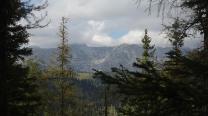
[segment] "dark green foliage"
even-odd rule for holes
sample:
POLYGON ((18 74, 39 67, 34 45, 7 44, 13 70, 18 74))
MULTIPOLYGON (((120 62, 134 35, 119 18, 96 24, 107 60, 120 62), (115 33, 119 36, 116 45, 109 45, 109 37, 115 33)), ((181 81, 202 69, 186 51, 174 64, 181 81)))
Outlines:
MULTIPOLYGON (((123 102, 125 106, 122 111, 124 114, 132 116, 133 115, 138 116, 140 115, 149 116, 206 116, 207 114, 208 97, 207 90, 207 79, 208 71, 207 73, 208 64, 207 54, 208 48, 208 2, 203 0, 171 0, 173 1, 160 0, 154 1, 150 0, 150 8, 152 2, 158 2, 159 6, 159 10, 161 9, 165 9, 165 4, 170 3, 171 8, 175 7, 177 8, 181 8, 185 13, 189 12, 190 13, 184 20, 182 17, 176 18, 174 23, 170 26, 166 26, 167 36, 172 45, 172 50, 167 53, 167 59, 163 65, 161 69, 156 68, 154 64, 151 60, 147 60, 150 56, 147 51, 148 45, 145 45, 145 42, 143 38, 144 45, 144 49, 143 58, 139 59, 134 65, 135 67, 139 68, 139 71, 133 72, 128 70, 123 67, 119 68, 112 68, 112 74, 107 74, 100 71, 96 71, 95 76, 102 79, 105 83, 114 84, 119 88, 119 92, 125 95, 128 95, 123 102), (181 49, 183 42, 184 38, 194 35, 193 31, 199 32, 203 35, 203 39, 204 39, 202 48, 194 51, 187 55, 182 54, 181 49)), ((148 39, 146 39, 146 43, 148 43, 148 39)))
MULTIPOLYGON (((79 74, 78 78, 74 78, 67 80, 64 81, 68 82, 72 82, 67 84, 69 84, 73 83, 73 89, 67 92, 74 92, 70 96, 68 95, 65 96, 65 104, 68 104, 67 108, 69 108, 63 112, 67 113, 66 114, 66 115, 73 116, 104 116, 104 87, 100 81, 101 80, 94 79, 91 77, 82 79, 82 77, 79 77, 80 76, 79 74)), ((40 114, 42 114, 45 116, 56 116, 60 114, 60 103, 58 99, 60 97, 56 94, 58 94, 60 89, 57 86, 57 85, 52 78, 45 78, 43 74, 41 77, 42 77, 39 84, 40 91, 42 99, 40 114)), ((108 93, 108 103, 114 107, 119 103, 118 98, 115 98, 115 93, 111 93, 111 88, 108 93)), ((108 107, 109 111, 110 110, 114 108, 108 107)), ((43 69, 42 71, 41 75, 43 73, 43 69)))
POLYGON ((169 75, 173 77, 172 79, 180 78, 179 77, 180 74, 182 76, 184 72, 181 70, 179 69, 182 68, 183 63, 179 61, 179 58, 182 57, 182 53, 181 48, 182 47, 184 43, 183 44, 184 39, 186 36, 187 35, 183 35, 183 30, 181 30, 181 26, 180 22, 178 18, 176 18, 174 23, 170 26, 165 26, 165 30, 167 31, 167 37, 169 40, 172 46, 172 49, 167 53, 165 54, 167 54, 167 58, 169 58, 165 61, 164 66, 165 67, 164 69, 165 73, 169 73, 166 75, 169 75))
MULTIPOLYGON (((67 116, 69 115, 69 111, 67 115, 68 106, 70 105, 70 101, 65 100, 65 97, 71 97, 69 96, 73 93, 72 90, 71 84, 70 82, 70 78, 74 78, 75 75, 73 74, 75 73, 72 69, 71 67, 67 67, 67 64, 69 64, 71 59, 69 52, 68 41, 68 34, 66 25, 68 21, 67 20, 65 17, 62 17, 62 20, 59 29, 59 33, 58 33, 61 40, 60 44, 58 47, 58 53, 57 57, 58 65, 58 69, 56 70, 57 75, 54 75, 55 79, 56 77, 57 87, 59 96, 58 100, 59 104, 59 112, 61 112, 57 115, 63 116, 67 116), (67 93, 68 91, 68 95, 67 93)), ((71 101, 73 100, 72 98, 71 101)))
POLYGON ((167 34, 170 39, 171 44, 172 42, 173 49, 169 52, 167 54, 168 60, 165 62, 164 67, 165 65, 164 71, 165 75, 173 81, 173 82, 178 84, 179 85, 175 87, 175 92, 181 94, 178 94, 182 104, 180 105, 181 109, 187 109, 188 111, 182 110, 184 111, 179 111, 183 114, 196 116, 200 115, 203 116, 207 114, 207 107, 208 103, 207 100, 207 96, 208 96, 206 91, 207 89, 207 70, 206 70, 208 66, 207 63, 208 63, 207 58, 207 45, 206 30, 206 24, 202 24, 208 21, 208 20, 204 19, 207 16, 205 15, 201 17, 201 12, 208 12, 205 9, 204 5, 207 6, 207 2, 203 2, 199 0, 194 1, 190 1, 186 0, 182 5, 182 7, 186 7, 191 9, 195 12, 193 14, 194 18, 192 17, 193 22, 191 21, 185 21, 185 23, 177 18, 175 19, 175 23, 171 26, 166 28, 168 32, 167 34), (183 44, 183 40, 186 36, 187 38, 187 34, 184 30, 184 29, 187 31, 183 25, 187 26, 187 24, 193 29, 197 31, 200 31, 204 35, 203 48, 196 50, 192 51, 187 55, 183 55, 181 52, 181 48, 183 44), (200 28, 201 27, 205 27, 203 29, 201 31, 200 28))
POLYGON ((31 54, 31 49, 23 46, 23 45, 27 44, 29 40, 28 41, 29 34, 26 29, 29 27, 33 27, 38 26, 40 20, 37 20, 35 23, 29 22, 29 24, 24 26, 18 22, 23 19, 31 20, 27 16, 34 16, 32 13, 33 10, 39 10, 44 7, 36 7, 28 3, 30 2, 25 2, 18 0, 1 0, 0 3, 0 18, 1 16, 0 23, 0 64, 0 115, 5 116, 21 116, 28 115, 32 114, 35 109, 36 105, 38 105, 38 101, 35 97, 31 96, 35 90, 33 85, 31 85, 31 80, 27 77, 28 68, 23 66, 21 63, 24 58, 23 57, 31 54))
POLYGON ((184 69, 180 69, 185 72, 186 79, 186 83, 190 84, 188 86, 191 91, 189 92, 192 94, 189 94, 191 99, 192 99, 191 105, 194 106, 191 110, 194 112, 193 116, 198 116, 198 115, 202 116, 206 116, 208 113, 207 106, 208 108, 208 92, 207 94, 208 86, 207 88, 208 82, 207 76, 208 74, 207 67, 208 69, 208 60, 205 56, 204 58, 204 51, 199 51, 197 50, 190 53, 191 55, 184 57, 180 58, 180 61, 184 63, 183 68, 184 69))
POLYGON ((47 105, 48 115, 63 116, 68 116, 73 114, 73 112, 72 108, 75 104, 74 94, 75 92, 74 88, 71 81, 76 76, 74 71, 73 71, 72 67, 70 67, 71 54, 69 50, 70 50, 68 46, 68 34, 66 25, 68 21, 67 20, 64 16, 61 21, 58 34, 59 34, 60 40, 60 44, 57 49, 56 60, 57 61, 52 62, 52 66, 48 68, 46 72, 45 71, 45 75, 48 79, 49 83, 53 89, 47 93, 51 95, 49 95, 48 100, 49 101, 47 105))
MULTIPOLYGON (((207 70, 207 60, 202 59, 201 52, 198 51, 189 55, 190 56, 184 56, 181 52, 181 48, 183 44, 183 40, 185 36, 181 35, 183 34, 180 29, 180 23, 177 19, 174 24, 168 28, 168 37, 172 45, 172 50, 166 54, 168 58, 164 64, 162 69, 158 69, 151 57, 146 57, 150 51, 146 52, 142 58, 138 60, 134 65, 138 70, 136 71, 130 71, 121 66, 121 68, 112 68, 112 74, 105 73, 101 71, 96 71, 95 77, 100 78, 106 83, 116 85, 118 86, 118 92, 127 96, 122 100, 123 106, 120 111, 121 115, 136 116, 200 116, 205 116, 207 113, 207 104, 208 106, 207 97, 207 70)), ((143 44, 148 44, 147 40, 146 43, 143 44)))
POLYGON ((175 19, 175 23, 167 30, 173 35, 169 38, 173 38, 174 41, 171 41, 173 46, 173 50, 168 53, 168 60, 165 65, 165 74, 169 73, 167 76, 172 79, 176 83, 181 83, 180 88, 182 84, 186 89, 175 89, 176 92, 182 91, 179 93, 183 93, 183 96, 181 96, 181 100, 183 97, 183 103, 180 107, 188 107, 182 109, 187 109, 188 111, 183 113, 195 116, 203 116, 207 115, 207 104, 208 106, 207 98, 208 94, 207 93, 207 79, 208 71, 207 73, 208 64, 207 66, 208 60, 207 58, 208 44, 208 1, 200 0, 181 0, 180 4, 180 8, 184 10, 189 11, 191 15, 190 15, 185 19, 179 18, 175 19), (187 55, 182 55, 180 51, 180 47, 184 44, 182 44, 184 37, 189 37, 189 34, 195 35, 188 30, 196 31, 200 32, 203 38, 203 44, 201 48, 192 51, 187 55))
MULTIPOLYGON (((181 51, 181 47, 183 46, 183 40, 185 36, 181 29, 180 21, 176 19, 173 25, 165 27, 169 30, 168 31, 167 36, 170 41, 172 45, 172 49, 167 54, 167 59, 164 64, 162 69, 157 68, 154 61, 147 55, 150 51, 146 52, 141 59, 137 59, 137 63, 134 63, 134 67, 138 68, 137 72, 133 71, 130 71, 121 66, 121 68, 112 68, 112 74, 105 73, 101 71, 96 71, 95 77, 102 79, 104 83, 112 84, 118 86, 118 92, 127 96, 122 100, 123 106, 119 112, 124 115, 135 116, 200 116, 206 116, 207 112, 208 99, 207 88, 207 70, 208 66, 207 64, 207 60, 204 56, 204 50, 201 51, 197 50, 194 52, 192 52, 188 55, 183 55, 181 51)), ((148 44, 147 40, 146 43, 143 44, 148 44)))
POLYGON ((186 28, 185 26, 184 31, 188 31, 189 29, 193 29, 200 32, 204 37, 203 36, 204 42, 203 47, 206 49, 204 49, 207 53, 208 45, 208 22, 207 24, 208 20, 208 1, 204 0, 182 0, 180 8, 181 7, 192 11, 191 15, 190 15, 186 21, 186 28))
POLYGON ((195 32, 199 32, 203 37, 203 44, 202 48, 206 53, 203 54, 207 54, 208 44, 208 5, 208 1, 206 0, 166 0, 158 0, 152 1, 154 0, 149 0, 150 5, 149 8, 150 10, 151 8, 153 3, 156 4, 158 4, 158 8, 159 14, 162 9, 163 11, 162 13, 164 16, 165 10, 168 11, 168 15, 170 12, 170 11, 174 11, 176 10, 180 11, 181 15, 177 15, 179 16, 179 19, 182 24, 180 27, 184 35, 193 36, 196 34, 195 32), (169 10, 168 8, 169 6, 169 10), (194 31, 194 34, 193 32, 194 31))
POLYGON ((136 63, 134 63, 134 68, 135 66, 138 70, 135 72, 130 71, 121 66, 121 68, 112 68, 112 74, 106 74, 101 71, 96 71, 95 75, 93 75, 97 78, 100 78, 107 83, 117 85, 118 89, 119 92, 125 95, 128 95, 123 99, 124 107, 121 111, 124 115, 138 116, 139 115, 156 115, 159 107, 157 107, 157 102, 160 98, 156 93, 157 89, 158 91, 161 87, 158 82, 159 80, 160 82, 160 77, 158 72, 155 67, 154 58, 154 50, 155 52, 154 46, 150 45, 151 40, 148 36, 147 34, 147 30, 145 30, 145 35, 143 39, 142 39, 144 51, 143 53, 143 57, 140 59, 138 58, 136 63))
POLYGON ((154 46, 152 46, 150 45, 151 39, 148 35, 147 33, 148 33, 146 28, 145 33, 145 35, 143 39, 142 38, 143 48, 144 51, 143 52, 142 59, 145 64, 147 62, 145 61, 149 61, 152 60, 150 61, 154 60, 154 55, 155 51, 154 46))
POLYGON ((44 104, 44 100, 42 96, 43 96, 42 93, 43 95, 42 90, 44 89, 40 87, 43 87, 41 86, 42 82, 42 73, 40 65, 37 60, 30 59, 26 61, 26 65, 27 65, 29 69, 28 74, 28 85, 29 83, 31 87, 27 89, 30 89, 30 91, 34 91, 33 93, 29 94, 27 94, 28 98, 31 99, 36 99, 37 101, 38 102, 33 102, 29 103, 34 105, 34 108, 30 110, 31 109, 27 110, 33 113, 30 114, 35 115, 40 115, 42 112, 44 104))

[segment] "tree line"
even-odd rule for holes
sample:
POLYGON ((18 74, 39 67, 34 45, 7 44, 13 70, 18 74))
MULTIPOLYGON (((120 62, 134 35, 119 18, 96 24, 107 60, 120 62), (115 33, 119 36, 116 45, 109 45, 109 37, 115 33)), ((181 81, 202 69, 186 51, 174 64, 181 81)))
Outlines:
POLYGON ((0 111, 0 115, 5 116, 32 116, 36 115, 53 116, 80 116, 85 115, 93 116, 103 115, 108 116, 112 115, 127 116, 206 116, 208 113, 208 79, 207 81, 208 69, 208 2, 203 0, 158 0, 154 1, 150 0, 149 10, 156 2, 158 5, 158 11, 165 9, 165 5, 168 4, 172 10, 178 8, 185 13, 189 13, 185 18, 182 16, 173 17, 174 22, 170 25, 165 25, 164 28, 166 34, 166 38, 170 41, 172 48, 166 55, 166 60, 163 62, 159 62, 154 54, 157 50, 151 43, 151 37, 148 36, 148 32, 146 29, 142 41, 144 50, 142 57, 136 59, 132 66, 136 69, 134 70, 129 70, 123 66, 111 68, 111 72, 105 72, 96 70, 93 76, 96 80, 86 81, 81 81, 76 78, 77 74, 70 65, 70 48, 67 42, 68 34, 66 24, 68 20, 63 17, 60 24, 59 31, 60 43, 57 49, 56 58, 53 65, 42 70, 38 63, 31 60, 25 61, 25 57, 32 54, 32 49, 26 46, 29 41, 30 34, 28 33, 28 29, 45 27, 48 24, 42 25, 40 24, 44 17, 36 17, 33 11, 39 11, 47 7, 47 1, 42 5, 36 6, 29 1, 15 0, 1 0, 0 3, 0 47, 0 111), (184 40, 193 37, 194 33, 199 33, 203 39, 201 47, 190 51, 184 55, 181 50, 184 44, 184 40), (86 85, 96 92, 92 96, 85 94, 82 97, 83 88, 78 87, 77 84, 86 85), (26 23, 25 25, 20 23, 23 19, 26 23), (101 79, 104 84, 100 84, 101 79), (99 93, 100 90, 104 93, 99 93))
POLYGON ((147 34, 147 30, 145 31, 145 35, 142 40, 144 52, 142 58, 137 58, 135 63, 133 63, 133 67, 135 67, 136 71, 132 71, 127 69, 121 65, 119 68, 115 67, 111 68, 112 72, 111 74, 100 71, 96 71, 94 77, 102 79, 104 83, 115 85, 118 89, 118 93, 125 95, 122 101, 122 107, 120 107, 120 115, 131 116, 206 116, 208 113, 207 107, 208 105, 207 99, 208 95, 207 93, 208 87, 207 89, 208 59, 207 45, 208 23, 208 2, 201 0, 173 0, 169 1, 161 0, 156 1, 150 1, 150 5, 153 2, 158 2, 159 6, 162 7, 167 3, 174 8, 179 8, 186 13, 191 13, 186 18, 180 17, 173 17, 174 22, 170 25, 164 25, 164 29, 166 34, 166 38, 170 41, 172 48, 167 54, 166 52, 166 58, 165 62, 158 62, 154 53, 156 49, 151 44, 151 39, 147 34), (184 40, 195 36, 192 36, 198 32, 199 32, 203 38, 202 45, 201 47, 190 51, 186 54, 183 54, 181 50, 184 44, 184 40))

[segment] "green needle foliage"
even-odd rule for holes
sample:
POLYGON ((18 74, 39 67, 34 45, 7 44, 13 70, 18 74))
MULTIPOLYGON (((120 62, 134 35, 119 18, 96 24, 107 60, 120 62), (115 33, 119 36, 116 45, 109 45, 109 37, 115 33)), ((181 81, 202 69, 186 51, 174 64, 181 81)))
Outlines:
MULTIPOLYGON (((153 6, 153 5, 157 4, 158 12, 158 13, 162 13, 162 14, 164 18, 165 13, 170 14, 171 12, 171 11, 180 13, 178 18, 180 21, 182 25, 180 27, 182 31, 183 34, 186 35, 191 36, 196 34, 195 32, 199 32, 203 37, 203 45, 202 47, 204 54, 207 58, 208 46, 208 5, 208 1, 206 0, 149 0, 149 10, 151 10, 153 6), (163 12, 160 12, 161 11, 163 12), (193 32, 194 31, 194 34, 193 32)), ((143 0, 139 0, 137 1, 141 1, 143 0)))
POLYGON ((33 96, 31 96, 35 90, 33 85, 27 75, 28 73, 28 68, 22 65, 22 61, 23 61, 25 56, 31 55, 31 49, 25 46, 28 42, 29 33, 27 31, 28 28, 40 27, 39 23, 43 18, 36 20, 35 15, 32 13, 35 9, 38 11, 45 8, 45 5, 41 6, 36 6, 32 5, 29 1, 13 0, 1 0, 0 3, 0 49, 0 105, 0 116, 22 116, 33 115, 33 112, 38 104, 39 99, 37 99, 33 96), (29 25, 23 25, 19 23, 23 18, 29 25), (35 16, 33 17, 31 19, 31 16, 35 16), (33 19, 35 19, 33 24, 33 19))
POLYGON ((182 24, 177 18, 174 23, 170 26, 166 26, 167 36, 172 45, 172 49, 167 53, 167 60, 163 63, 162 68, 158 68, 154 59, 153 55, 149 55, 155 52, 154 47, 151 47, 149 38, 146 33, 142 40, 143 44, 144 52, 142 57, 137 59, 137 62, 132 65, 138 70, 134 71, 131 71, 121 66, 121 68, 112 68, 112 73, 105 73, 101 71, 96 71, 94 76, 103 80, 104 83, 113 84, 118 87, 118 92, 125 95, 125 96, 122 102, 123 106, 120 111, 121 115, 134 116, 200 116, 207 116, 208 97, 207 88, 208 82, 206 77, 208 73, 207 70, 208 66, 207 59, 204 55, 204 50, 196 50, 188 54, 183 54, 181 49, 183 45, 183 41, 186 36, 181 28, 182 24))
POLYGON ((75 72, 70 65, 71 55, 69 46, 68 41, 68 32, 66 24, 67 24, 68 20, 67 18, 63 17, 61 20, 61 21, 58 34, 60 38, 60 43, 57 49, 56 59, 57 60, 51 63, 53 63, 52 65, 54 66, 49 67, 46 72, 45 75, 48 79, 53 88, 52 90, 49 90, 51 95, 49 96, 51 96, 48 101, 48 114, 46 115, 63 116, 72 116, 74 112, 73 111, 73 106, 75 105, 75 101, 74 96, 75 96, 75 92, 74 88, 72 84, 72 80, 75 79, 76 74, 75 72))
POLYGON ((156 105, 159 103, 157 103, 160 98, 157 94, 155 94, 159 88, 158 82, 160 78, 159 75, 158 71, 156 69, 154 54, 155 51, 154 46, 150 45, 151 41, 150 37, 147 34, 147 30, 145 30, 145 35, 143 39, 142 40, 144 50, 142 58, 138 58, 136 62, 132 65, 138 70, 136 72, 127 70, 122 65, 121 68, 112 68, 112 74, 107 74, 101 71, 96 71, 95 75, 95 78, 101 78, 104 82, 117 85, 118 89, 118 91, 126 96, 123 100, 123 108, 121 108, 121 113, 124 115, 138 116, 139 115, 154 115, 159 111, 159 107, 156 105))
POLYGON ((145 64, 147 61, 153 61, 154 60, 154 56, 155 50, 154 46, 152 46, 150 45, 151 41, 151 39, 148 35, 147 28, 145 31, 145 35, 143 39, 142 40, 144 52, 143 50, 142 62, 145 64))
POLYGON ((146 35, 146 33, 142 41, 144 50, 142 58, 138 59, 134 66, 139 70, 131 71, 121 66, 121 68, 112 68, 112 73, 105 73, 101 71, 96 71, 94 76, 103 80, 103 82, 116 85, 118 88, 119 92, 127 96, 123 100, 123 108, 121 111, 122 114, 132 116, 201 116, 206 116, 208 113, 208 96, 207 89, 208 81, 207 77, 208 73, 208 30, 208 2, 203 0, 172 0, 168 1, 164 0, 158 0, 154 1, 150 0, 150 11, 153 3, 158 3, 159 7, 159 12, 162 8, 164 16, 166 5, 170 6, 170 9, 174 8, 178 8, 185 13, 186 16, 187 17, 179 17, 173 20, 176 21, 170 26, 165 26, 166 33, 169 40, 172 45, 172 49, 167 53, 167 60, 163 63, 161 68, 157 67, 156 63, 152 59, 148 48, 152 48, 147 43, 151 42, 146 35), (200 32, 203 38, 202 46, 200 49, 194 50, 189 53, 183 54, 182 49, 184 39, 190 37, 195 34, 197 34, 192 32, 200 32), (188 11, 188 15, 186 15, 188 11))

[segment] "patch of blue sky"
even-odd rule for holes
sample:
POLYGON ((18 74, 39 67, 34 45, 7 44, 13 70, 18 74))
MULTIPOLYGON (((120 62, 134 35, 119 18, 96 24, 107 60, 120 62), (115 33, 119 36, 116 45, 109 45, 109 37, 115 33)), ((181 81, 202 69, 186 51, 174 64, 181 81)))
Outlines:
POLYGON ((113 30, 107 34, 114 39, 118 39, 127 34, 128 32, 128 31, 124 29, 119 29, 121 30, 113 30))

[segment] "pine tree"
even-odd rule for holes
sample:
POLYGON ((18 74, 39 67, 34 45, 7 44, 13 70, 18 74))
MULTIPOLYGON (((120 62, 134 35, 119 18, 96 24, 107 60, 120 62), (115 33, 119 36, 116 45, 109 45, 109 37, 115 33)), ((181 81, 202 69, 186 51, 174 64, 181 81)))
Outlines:
POLYGON ((130 72, 134 77, 135 85, 141 89, 136 91, 141 91, 145 93, 138 95, 132 97, 132 99, 128 99, 128 106, 133 106, 133 108, 131 108, 132 112, 127 112, 131 114, 128 115, 151 115, 155 114, 154 107, 157 106, 156 99, 157 101, 157 95, 156 97, 153 91, 154 90, 153 87, 157 85, 153 82, 158 79, 157 78, 156 61, 154 54, 156 50, 154 47, 154 45, 151 45, 151 39, 148 35, 147 29, 145 29, 145 34, 142 40, 143 46, 143 54, 141 58, 137 58, 137 62, 136 62, 132 65, 139 70, 142 70, 136 74, 135 72, 130 72), (143 91, 148 91, 147 94, 143 91), (149 88, 149 90, 146 90, 146 88, 149 88))
POLYGON ((170 26, 165 26, 165 30, 167 31, 167 37, 172 45, 172 49, 167 53, 167 58, 163 65, 164 66, 161 73, 162 73, 165 78, 169 80, 166 82, 166 86, 165 88, 167 92, 164 98, 169 99, 161 105, 166 106, 166 109, 165 114, 172 113, 170 114, 177 115, 190 115, 193 113, 191 109, 191 100, 189 101, 185 100, 187 99, 191 99, 193 98, 189 95, 191 88, 190 86, 189 88, 189 77, 187 76, 188 72, 184 66, 184 64, 180 59, 184 56, 181 49, 182 49, 184 38, 187 37, 186 34, 183 33, 183 29, 181 29, 182 24, 178 18, 176 18, 174 23, 170 26), (183 95, 180 94, 183 93, 183 95))
POLYGON ((184 29, 186 31, 190 29, 193 29, 200 32, 203 36, 203 48, 202 48, 205 53, 206 58, 207 57, 208 49, 208 1, 200 0, 183 0, 180 7, 185 8, 192 11, 192 14, 189 18, 188 16, 188 20, 185 20, 185 25, 186 25, 184 29))
POLYGON ((165 111, 175 115, 181 115, 185 116, 186 115, 190 116, 205 115, 207 112, 206 108, 207 106, 207 99, 204 97, 207 96, 207 92, 205 91, 207 83, 206 77, 207 73, 206 68, 208 66, 203 57, 199 58, 201 53, 201 52, 197 50, 196 54, 192 54, 192 56, 182 54, 181 48, 183 45, 183 41, 186 36, 187 38, 187 35, 183 33, 183 28, 180 27, 182 26, 181 21, 176 18, 174 23, 170 26, 166 26, 167 34, 168 37, 172 45, 172 50, 170 50, 167 54, 167 61, 165 61, 164 65, 164 69, 162 70, 165 77, 169 79, 169 83, 166 84, 166 90, 170 93, 165 96, 169 100, 165 103, 163 104, 170 107, 166 107, 167 111, 165 111))
POLYGON ((29 33, 27 31, 28 27, 33 27, 38 26, 40 20, 36 20, 33 24, 28 17, 35 14, 31 14, 33 10, 40 10, 45 7, 43 7, 31 5, 30 2, 24 2, 20 0, 0 0, 0 18, 1 16, 0 23, 0 60, 0 116, 21 116, 30 115, 34 111, 35 107, 38 103, 38 99, 33 98, 28 96, 34 92, 34 89, 27 77, 28 69, 27 67, 23 66, 21 62, 23 61, 25 56, 31 55, 31 49, 25 46, 28 42, 29 33), (23 19, 25 19, 30 22, 28 25, 23 25, 18 22, 23 19))
MULTIPOLYGON (((37 105, 32 109, 31 110, 31 115, 40 115, 44 112, 43 109, 45 104, 43 103, 46 102, 42 99, 44 95, 43 95, 42 91, 46 88, 42 88, 42 71, 40 65, 40 64, 37 60, 33 59, 28 59, 27 61, 26 59, 25 65, 28 66, 29 69, 28 74, 28 81, 33 88, 33 92, 34 91, 32 94, 28 94, 28 98, 39 99, 38 104, 36 103, 37 105)), ((34 104, 33 102, 29 103, 30 104, 34 104)), ((30 108, 29 106, 28 108, 30 108)))
MULTIPOLYGON (((208 1, 206 0, 168 0, 170 1, 164 0, 158 0, 154 1, 154 4, 158 4, 158 11, 164 10, 163 11, 162 13, 164 16, 165 10, 169 5, 170 10, 167 10, 165 11, 176 10, 182 11, 183 15, 179 15, 182 17, 178 17, 180 21, 182 24, 180 27, 184 35, 195 35, 195 32, 200 32, 200 33, 202 36, 203 40, 203 44, 201 49, 203 53, 200 53, 207 57, 208 47, 208 1)), ((151 10, 153 0, 149 0, 150 6, 149 4, 149 9, 151 10)), ((168 13, 170 13, 169 11, 168 13)))
POLYGON ((142 57, 142 61, 144 64, 148 61, 154 61, 155 60, 154 56, 155 50, 154 46, 152 46, 150 45, 151 41, 151 39, 148 35, 147 29, 145 29, 145 35, 142 40, 143 46, 143 51, 144 49, 142 57))
POLYGON ((136 63, 133 64, 134 67, 137 68, 137 72, 131 71, 130 71, 122 66, 120 67, 122 68, 112 68, 112 74, 108 74, 101 71, 96 71, 95 75, 93 76, 96 78, 100 78, 106 83, 110 84, 117 85, 118 89, 118 91, 122 94, 127 95, 126 96, 123 100, 124 107, 121 109, 121 113, 125 115, 133 116, 144 115, 153 115, 157 113, 156 111, 158 111, 157 106, 157 102, 158 98, 157 94, 155 94, 156 90, 159 86, 157 82, 159 79, 159 75, 155 67, 154 58, 154 53, 155 51, 154 46, 150 45, 151 41, 150 37, 147 34, 147 30, 145 30, 145 35, 143 39, 142 38, 143 46, 144 50, 142 58, 138 58, 136 63))
MULTIPOLYGON (((60 43, 57 49, 56 59, 54 66, 50 67, 46 72, 46 75, 54 87, 55 88, 52 92, 51 102, 55 103, 55 108, 56 107, 57 107, 57 111, 53 111, 48 115, 52 115, 54 113, 59 116, 67 116, 73 113, 73 109, 71 105, 71 104, 75 104, 75 99, 74 101, 72 97, 74 94, 74 89, 73 91, 72 81, 76 74, 75 73, 70 65, 71 65, 70 62, 72 57, 70 53, 70 50, 68 42, 68 35, 67 28, 66 23, 67 25, 68 19, 64 17, 61 20, 61 21, 58 34, 60 38, 60 43)), ((49 105, 49 110, 51 106, 49 105)), ((52 106, 53 108, 54 106, 54 105, 52 106)))
POLYGON ((183 34, 183 30, 181 28, 182 24, 180 24, 180 20, 177 18, 176 18, 174 23, 170 26, 165 26, 165 30, 167 31, 167 37, 169 40, 172 46, 172 48, 167 54, 166 52, 168 60, 164 61, 166 62, 164 63, 166 72, 170 74, 167 74, 175 77, 175 79, 178 78, 179 75, 183 73, 179 71, 179 68, 182 68, 182 63, 179 59, 182 57, 182 53, 181 49, 184 43, 183 42, 185 37, 187 37, 187 36, 183 34))
POLYGON ((67 19, 64 17, 62 17, 62 21, 59 28, 59 36, 61 39, 61 43, 58 48, 58 53, 59 51, 58 57, 57 59, 60 70, 60 74, 58 78, 60 89, 60 116, 65 116, 66 114, 65 109, 66 111, 65 96, 68 89, 71 88, 69 84, 70 84, 67 80, 67 78, 72 78, 73 74, 72 69, 68 69, 67 65, 70 63, 69 58, 71 58, 71 56, 69 56, 69 48, 67 42, 67 36, 68 36, 66 24, 67 24, 67 19))

